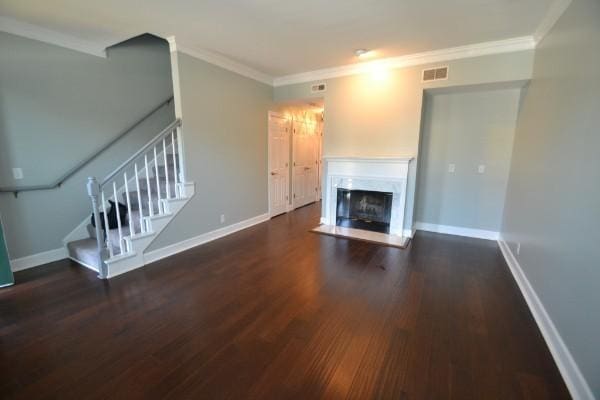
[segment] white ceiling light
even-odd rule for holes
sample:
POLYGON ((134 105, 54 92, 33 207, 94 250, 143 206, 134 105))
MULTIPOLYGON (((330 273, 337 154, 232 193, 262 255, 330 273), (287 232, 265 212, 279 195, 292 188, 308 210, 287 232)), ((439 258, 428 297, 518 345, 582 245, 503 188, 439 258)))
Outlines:
POLYGON ((370 57, 374 54, 373 51, 366 49, 358 49, 354 51, 355 56, 359 58, 360 59, 365 59, 370 57))

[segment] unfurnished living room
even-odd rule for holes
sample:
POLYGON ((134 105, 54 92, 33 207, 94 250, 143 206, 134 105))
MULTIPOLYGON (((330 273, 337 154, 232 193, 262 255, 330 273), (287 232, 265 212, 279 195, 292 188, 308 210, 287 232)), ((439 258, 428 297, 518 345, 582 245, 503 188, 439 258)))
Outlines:
POLYGON ((174 1, 0 0, 0 399, 340 399, 463 400, 600 399, 600 0, 236 0, 174 1))

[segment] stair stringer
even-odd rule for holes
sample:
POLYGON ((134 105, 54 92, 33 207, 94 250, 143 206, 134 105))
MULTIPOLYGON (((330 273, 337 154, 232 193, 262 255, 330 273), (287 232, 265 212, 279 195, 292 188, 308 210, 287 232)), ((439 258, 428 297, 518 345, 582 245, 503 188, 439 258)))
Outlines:
POLYGON ((133 252, 122 256, 118 256, 105 260, 107 267, 107 277, 111 278, 141 267, 145 265, 144 258, 144 251, 156 238, 190 200, 195 195, 195 186, 194 182, 189 182, 182 185, 182 194, 181 198, 167 199, 162 200, 167 212, 162 215, 157 215, 149 217, 145 217, 151 229, 149 233, 132 237, 124 237, 132 244, 133 252))

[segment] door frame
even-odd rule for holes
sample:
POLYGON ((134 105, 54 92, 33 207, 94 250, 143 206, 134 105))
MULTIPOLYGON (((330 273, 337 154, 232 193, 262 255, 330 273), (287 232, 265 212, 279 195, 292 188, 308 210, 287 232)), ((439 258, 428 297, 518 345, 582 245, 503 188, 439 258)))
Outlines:
MULTIPOLYGON (((270 159, 271 151, 271 147, 270 122, 271 118, 276 118, 287 119, 284 115, 278 112, 274 111, 268 111, 267 128, 267 168, 268 196, 268 212, 269 218, 273 217, 272 213, 271 204, 271 157, 270 159)), ((288 184, 286 188, 287 195, 286 214, 292 210, 290 193, 291 177, 292 174, 290 173, 291 169, 290 149, 288 149, 288 184)), ((288 144, 290 143, 291 137, 291 129, 289 129, 287 133, 288 137, 288 144)))

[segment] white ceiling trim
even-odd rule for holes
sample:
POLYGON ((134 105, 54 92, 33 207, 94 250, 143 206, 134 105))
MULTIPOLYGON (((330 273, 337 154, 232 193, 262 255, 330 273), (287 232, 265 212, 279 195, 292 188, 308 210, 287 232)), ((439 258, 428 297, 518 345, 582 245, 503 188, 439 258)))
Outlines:
POLYGON ((548 33, 558 20, 561 17, 572 2, 572 0, 555 0, 553 4, 550 7, 536 30, 533 35, 536 45, 540 43, 542 40, 548 33))
POLYGON ((535 49, 535 42, 533 36, 526 36, 497 41, 487 42, 438 50, 378 60, 372 62, 353 64, 337 67, 323 69, 275 78, 273 82, 273 86, 278 86, 315 81, 340 77, 364 73, 368 71, 375 65, 380 65, 390 68, 400 68, 425 64, 435 63, 466 58, 535 49))
POLYGON ((51 30, 27 23, 22 22, 2 16, 0 16, 0 31, 43 42, 73 50, 100 57, 106 58, 105 46, 93 42, 82 40, 76 37, 51 30))
POLYGON ((237 62, 226 57, 206 50, 201 50, 195 49, 178 44, 175 37, 172 36, 167 38, 171 52, 178 51, 220 67, 235 73, 272 86, 273 84, 273 77, 267 74, 237 62))

